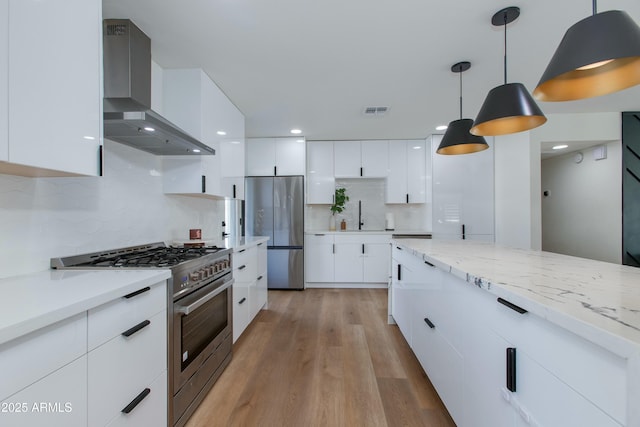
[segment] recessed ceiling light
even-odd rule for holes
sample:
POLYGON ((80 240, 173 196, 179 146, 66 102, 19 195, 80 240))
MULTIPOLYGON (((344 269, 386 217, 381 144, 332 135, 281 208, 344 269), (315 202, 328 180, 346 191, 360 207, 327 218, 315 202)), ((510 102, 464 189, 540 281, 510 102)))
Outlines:
POLYGON ((568 145, 564 144, 560 145, 557 145, 552 147, 553 150, 559 150, 563 149, 568 148, 568 145))
POLYGON ((223 136, 227 134, 225 131, 217 131, 217 134, 223 136))
POLYGON ((200 153, 201 151, 202 150, 196 149, 191 150, 195 153, 200 153))
POLYGON ((303 132, 299 129, 292 129, 291 128, 290 133, 295 134, 300 134, 303 132))
POLYGON ((437 125, 435 129, 439 131, 445 130, 449 127, 446 125, 439 125, 438 127, 437 125))
POLYGON ((144 130, 151 132, 155 131, 155 129, 151 127, 144 127, 144 130))

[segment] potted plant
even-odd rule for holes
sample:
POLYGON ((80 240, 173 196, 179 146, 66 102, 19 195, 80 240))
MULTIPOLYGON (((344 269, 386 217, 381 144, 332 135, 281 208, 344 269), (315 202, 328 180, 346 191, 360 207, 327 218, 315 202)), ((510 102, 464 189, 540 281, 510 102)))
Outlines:
POLYGON ((336 229, 335 220, 335 214, 343 212, 345 208, 345 203, 350 199, 346 194, 346 188, 335 188, 334 202, 330 209, 332 213, 330 220, 330 230, 333 231, 336 229))

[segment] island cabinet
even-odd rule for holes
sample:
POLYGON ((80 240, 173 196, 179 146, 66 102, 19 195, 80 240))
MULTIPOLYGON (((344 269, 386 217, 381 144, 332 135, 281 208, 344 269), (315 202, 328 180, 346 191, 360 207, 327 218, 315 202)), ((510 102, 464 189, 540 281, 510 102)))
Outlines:
POLYGON ((57 2, 34 0, 1 0, 0 5, 0 106, 0 173, 30 176, 72 176, 77 175, 96 176, 101 173, 102 112, 102 3, 94 0, 68 0, 63 7, 57 2))
POLYGON ((627 423, 627 360, 614 353, 501 298, 440 268, 434 260, 412 253, 406 248, 394 244, 392 254, 395 271, 391 285, 392 316, 458 426, 611 426, 632 425, 627 423))
POLYGON ((267 306, 268 300, 267 241, 262 241, 254 244, 242 245, 235 248, 232 255, 233 275, 234 279, 233 290, 233 343, 237 340, 259 312, 259 311, 267 306))

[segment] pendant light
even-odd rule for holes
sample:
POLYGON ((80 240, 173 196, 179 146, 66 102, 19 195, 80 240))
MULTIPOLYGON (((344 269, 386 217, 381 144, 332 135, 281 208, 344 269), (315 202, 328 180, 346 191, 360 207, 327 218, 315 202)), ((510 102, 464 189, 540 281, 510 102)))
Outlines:
POLYGON ((468 132, 473 124, 473 119, 462 119, 462 73, 472 67, 470 62, 465 61, 454 64, 451 68, 451 71, 460 75, 460 119, 451 121, 436 151, 438 154, 449 155, 467 154, 484 150, 489 147, 484 138, 472 134, 468 132))
POLYGON ((472 134, 484 136, 493 136, 509 134, 529 130, 544 124, 547 119, 522 83, 507 83, 507 25, 515 20, 520 14, 520 9, 516 7, 508 7, 494 14, 491 21, 494 26, 504 26, 504 84, 494 88, 489 92, 470 131, 472 134))
POLYGON ((567 101, 588 98, 613 93, 640 84, 640 28, 625 11, 613 10, 597 13, 596 0, 592 0, 592 15, 576 23, 568 29, 558 47, 533 93, 536 98, 543 101, 567 101))

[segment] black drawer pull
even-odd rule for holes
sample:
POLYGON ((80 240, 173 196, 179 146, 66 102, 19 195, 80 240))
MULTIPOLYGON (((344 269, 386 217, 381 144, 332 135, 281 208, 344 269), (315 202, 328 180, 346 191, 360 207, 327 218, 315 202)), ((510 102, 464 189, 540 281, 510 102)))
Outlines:
POLYGON ((239 266, 238 269, 239 270, 245 269, 246 267, 246 265, 241 265, 243 266, 239 266))
POLYGON ((262 279, 264 277, 262 275, 257 278, 258 281, 262 279))
POLYGON ((519 313, 520 314, 524 314, 528 312, 527 310, 501 298, 497 298, 497 301, 502 304, 511 309, 519 313))
POLYGON ((431 263, 430 262, 425 260, 424 263, 430 266, 431 267, 435 267, 435 265, 431 263))
POLYGON ((258 242, 257 246, 261 246, 265 243, 263 242, 259 243, 258 242))
POLYGON ((396 246, 396 249, 401 250, 402 250, 402 248, 398 246, 396 246))
POLYGON ((146 388, 120 412, 127 414, 128 414, 139 404, 149 395, 151 391, 150 388, 146 388))
POLYGON ((362 250, 361 248, 362 254, 365 254, 365 244, 362 244, 362 250))
POLYGON ((516 348, 506 348, 506 388, 512 392, 516 392, 516 348))
POLYGON ((402 280, 401 268, 401 264, 398 264, 397 267, 397 279, 398 281, 402 280))
POLYGON ((246 299, 244 296, 239 302, 239 304, 243 304, 246 300, 246 299))
POLYGON ((129 337, 147 326, 151 323, 150 320, 146 320, 142 322, 129 329, 122 333, 123 336, 128 337, 129 337))
POLYGON ((424 322, 432 329, 436 328, 435 327, 435 326, 428 318, 424 318, 424 322))
POLYGON ((237 252, 239 253, 245 252, 245 250, 247 249, 242 249, 237 252))
POLYGON ((150 291, 151 288, 149 287, 145 287, 129 294, 123 296, 123 298, 129 299, 136 296, 146 292, 149 291, 150 291))

